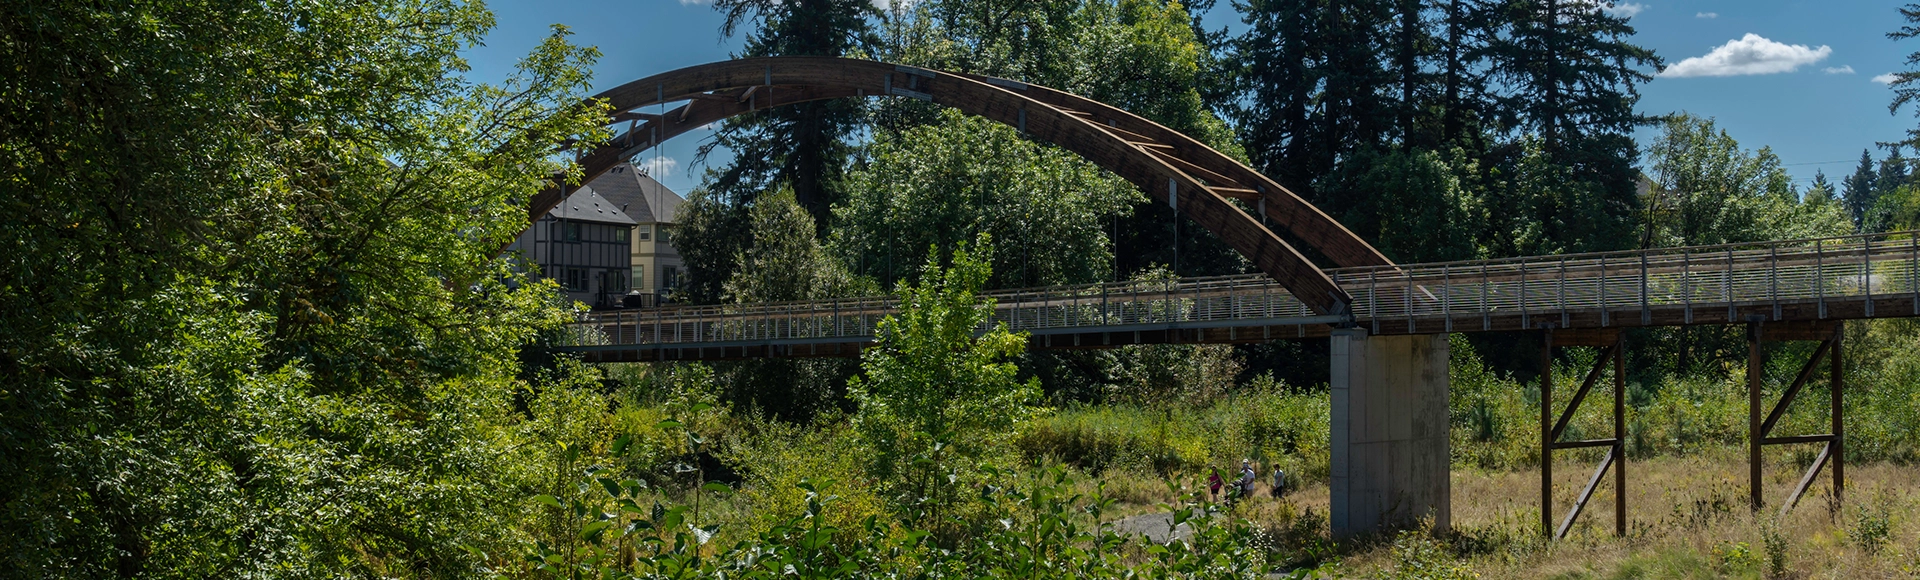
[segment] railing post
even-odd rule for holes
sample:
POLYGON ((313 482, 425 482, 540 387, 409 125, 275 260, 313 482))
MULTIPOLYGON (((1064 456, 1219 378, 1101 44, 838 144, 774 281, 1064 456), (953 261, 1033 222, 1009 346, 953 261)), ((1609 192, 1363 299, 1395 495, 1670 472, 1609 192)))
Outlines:
POLYGON ((1441 301, 1442 312, 1444 321, 1444 332, 1451 333, 1453 329, 1450 307, 1452 295, 1451 289, 1450 266, 1444 264, 1442 268, 1443 274, 1443 281, 1441 301))
POLYGON ((1368 270, 1369 280, 1368 284, 1369 292, 1368 302, 1369 306, 1368 310, 1369 316, 1372 320, 1372 332, 1376 335, 1380 333, 1380 319, 1378 311, 1379 303, 1377 291, 1377 268, 1373 268, 1368 270))
POLYGON ((1414 284, 1412 272, 1411 268, 1401 268, 1406 276, 1406 285, 1403 291, 1403 306, 1406 311, 1407 322, 1408 326, 1408 333, 1413 334, 1416 330, 1412 297, 1414 288, 1414 284))
POLYGON ((1103 324, 1113 324, 1109 303, 1109 286, 1103 283, 1101 286, 1101 318, 1103 324))
POLYGON ((1490 289, 1490 277, 1487 262, 1481 261, 1481 270, 1482 278, 1479 309, 1482 315, 1483 326, 1482 331, 1491 330, 1490 313, 1488 306, 1490 289))
POLYGON ((1863 237, 1863 268, 1862 281, 1865 297, 1864 317, 1871 318, 1875 316, 1872 286, 1872 236, 1863 237))
MULTIPOLYGON (((1772 313, 1772 320, 1776 322, 1782 320, 1782 308, 1779 302, 1778 280, 1779 276, 1778 255, 1778 243, 1771 243, 1768 245, 1769 251, 1769 265, 1768 269, 1769 291, 1772 313)), ((1916 301, 1916 314, 1920 314, 1920 301, 1916 301)))
POLYGON ((1610 308, 1607 298, 1607 288, 1608 284, 1607 273, 1606 255, 1600 257, 1599 268, 1600 266, 1599 286, 1600 325, 1604 328, 1610 326, 1610 308))
POLYGON ((1825 282, 1824 271, 1824 259, 1823 240, 1816 240, 1816 269, 1814 279, 1818 308, 1818 318, 1824 320, 1827 316, 1827 310, 1824 293, 1825 282))
POLYGON ((1681 289, 1683 297, 1683 319, 1686 324, 1691 324, 1693 319, 1691 305, 1691 301, 1693 290, 1691 283, 1690 270, 1690 250, 1683 250, 1683 261, 1682 284, 1681 289))
POLYGON ((1642 250, 1639 254, 1639 299, 1641 311, 1641 325, 1651 325, 1651 313, 1649 299, 1649 268, 1647 256, 1647 250, 1642 250))
POLYGON ((1563 254, 1560 259, 1558 277, 1558 296, 1557 300, 1561 316, 1560 326, 1564 328, 1570 326, 1570 320, 1567 308, 1566 285, 1566 259, 1563 254))
POLYGON ((1527 266, 1525 258, 1520 258, 1520 289, 1519 304, 1522 316, 1522 328, 1531 328, 1530 315, 1530 309, 1528 304, 1529 294, 1528 289, 1527 266))
POLYGON ((1724 297, 1727 303, 1727 322, 1734 322, 1737 318, 1736 301, 1733 292, 1735 269, 1735 261, 1733 248, 1729 246, 1726 253, 1727 257, 1724 284, 1724 297))

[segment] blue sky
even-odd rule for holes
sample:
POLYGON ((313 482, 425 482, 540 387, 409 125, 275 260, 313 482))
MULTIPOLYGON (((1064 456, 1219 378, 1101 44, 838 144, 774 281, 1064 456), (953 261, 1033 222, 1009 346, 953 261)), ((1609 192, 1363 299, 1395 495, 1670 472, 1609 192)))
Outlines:
MULTIPOLYGON (((1909 109, 1891 116, 1886 109, 1892 92, 1874 77, 1902 69, 1906 54, 1920 50, 1920 39, 1894 42, 1884 35, 1901 24, 1895 0, 1647 0, 1615 3, 1609 9, 1632 16, 1637 43, 1655 50, 1669 65, 1669 72, 1642 87, 1642 111, 1652 114, 1684 111, 1714 119, 1746 148, 1772 147, 1803 186, 1820 169, 1836 182, 1853 169, 1862 148, 1903 137, 1905 129, 1920 123, 1909 109)), ((738 48, 739 40, 719 37, 720 18, 704 0, 498 0, 487 2, 499 21, 482 46, 468 52, 474 79, 497 83, 557 23, 571 27, 576 43, 597 46, 604 54, 595 68, 595 90, 667 70, 724 59, 738 48)), ((670 187, 683 193, 699 182, 694 151, 705 135, 697 132, 671 141, 647 159, 666 169, 655 173, 670 187)), ((1210 26, 1234 25, 1236 16, 1224 10, 1208 22, 1210 26)), ((1643 142, 1654 134, 1643 130, 1643 142)))

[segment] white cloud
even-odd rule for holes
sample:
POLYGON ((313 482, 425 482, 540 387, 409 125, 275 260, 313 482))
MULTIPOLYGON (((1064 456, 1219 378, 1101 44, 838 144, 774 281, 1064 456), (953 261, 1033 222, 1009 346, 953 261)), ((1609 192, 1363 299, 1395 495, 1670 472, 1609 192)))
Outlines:
POLYGON ((711 0, 679 0, 679 3, 684 6, 687 5, 704 5, 710 3, 711 0))
POLYGON ((1890 84, 1898 80, 1897 76, 1891 73, 1887 73, 1885 74, 1878 75, 1869 80, 1873 82, 1883 84, 1890 84))
POLYGON ((657 178, 667 175, 678 166, 678 161, 671 157, 660 156, 656 157, 645 157, 636 161, 633 165, 646 174, 657 178))
POLYGON ((1752 33, 1748 33, 1743 37, 1715 48, 1705 55, 1687 58, 1661 72, 1658 76, 1677 78, 1711 76, 1763 75, 1796 71, 1800 67, 1824 60, 1833 53, 1831 47, 1824 45, 1814 49, 1804 45, 1789 45, 1773 41, 1752 33))
POLYGON ((1826 74, 1854 74, 1857 72, 1849 65, 1845 65, 1838 67, 1828 67, 1823 69, 1826 74))
POLYGON ((1719 15, 1714 12, 1699 12, 1694 16, 1699 19, 1716 19, 1719 15))
POLYGON ((1648 9, 1648 5, 1630 2, 1625 3, 1607 3, 1600 8, 1613 16, 1625 18, 1630 18, 1648 9))
POLYGON ((1566 0, 1566 4, 1572 7, 1603 11, 1613 16, 1625 18, 1630 18, 1639 14, 1650 8, 1650 6, 1634 2, 1614 2, 1606 0, 1566 0))

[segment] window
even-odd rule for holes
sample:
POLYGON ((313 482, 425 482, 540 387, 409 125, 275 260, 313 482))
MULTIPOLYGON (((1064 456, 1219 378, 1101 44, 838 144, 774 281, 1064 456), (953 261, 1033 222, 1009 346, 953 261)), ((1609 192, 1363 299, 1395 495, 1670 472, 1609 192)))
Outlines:
POLYGON ((652 225, 640 225, 636 227, 636 235, 638 240, 643 241, 647 241, 651 239, 652 225))
POLYGON ((585 269, 581 268, 566 268, 563 283, 568 291, 581 292, 587 290, 587 273, 585 269))
POLYGON ((640 290, 644 292, 648 289, 644 283, 645 279, 643 268, 637 268, 631 271, 632 288, 640 290))
POLYGON ((670 228, 663 224, 659 229, 658 243, 670 243, 669 235, 670 233, 670 228))
POLYGON ((568 242, 578 242, 581 238, 581 224, 567 221, 564 225, 564 240, 568 242))
POLYGON ((671 290, 677 286, 679 275, 678 267, 674 266, 662 266, 660 278, 664 288, 671 290))
POLYGON ((615 228, 614 233, 614 240, 617 242, 625 243, 629 241, 629 228, 615 228))
POLYGON ((610 270, 602 272, 602 278, 603 292, 614 293, 624 293, 627 289, 625 286, 627 279, 626 273, 619 270, 610 270))

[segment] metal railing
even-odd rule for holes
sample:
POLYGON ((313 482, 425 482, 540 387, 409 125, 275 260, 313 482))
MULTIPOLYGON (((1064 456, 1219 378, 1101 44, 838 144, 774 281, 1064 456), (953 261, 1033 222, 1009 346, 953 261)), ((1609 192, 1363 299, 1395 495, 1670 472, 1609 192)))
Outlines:
MULTIPOLYGON (((1814 303, 1823 318, 1829 301, 1866 299, 1866 316, 1920 316, 1920 235, 1895 233, 1631 251, 1334 269, 1327 274, 1354 298, 1348 316, 1318 316, 1279 285, 1262 274, 1121 282, 984 292, 996 305, 991 323, 1038 335, 1082 332, 1353 323, 1375 329, 1398 322, 1435 331, 1477 330, 1466 322, 1479 318, 1486 329, 1494 316, 1549 317, 1564 327, 1574 314, 1599 312, 1602 325, 1649 322, 1654 311, 1682 310, 1684 323, 1691 323, 1696 311, 1722 307, 1731 321, 1735 308, 1771 305, 1777 320, 1783 305, 1814 303), (1913 307, 1875 314, 1872 299, 1910 295, 1913 307), (1638 311, 1641 321, 1610 320, 1614 315, 1638 311)), ((568 346, 585 348, 624 346, 713 346, 871 341, 878 322, 895 311, 896 300, 886 297, 863 298, 740 305, 682 306, 589 313, 572 326, 568 346)))

